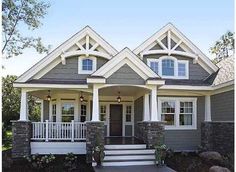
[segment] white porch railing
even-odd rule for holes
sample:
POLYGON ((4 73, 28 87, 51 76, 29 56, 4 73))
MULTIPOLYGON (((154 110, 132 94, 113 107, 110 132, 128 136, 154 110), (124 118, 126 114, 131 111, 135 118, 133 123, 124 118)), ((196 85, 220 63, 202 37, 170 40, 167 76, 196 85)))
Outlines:
POLYGON ((47 119, 46 122, 32 122, 32 140, 41 140, 45 141, 56 140, 66 141, 69 140, 73 142, 74 141, 78 141, 87 139, 86 138, 86 124, 81 122, 73 122, 75 121, 69 122, 49 122, 47 119))

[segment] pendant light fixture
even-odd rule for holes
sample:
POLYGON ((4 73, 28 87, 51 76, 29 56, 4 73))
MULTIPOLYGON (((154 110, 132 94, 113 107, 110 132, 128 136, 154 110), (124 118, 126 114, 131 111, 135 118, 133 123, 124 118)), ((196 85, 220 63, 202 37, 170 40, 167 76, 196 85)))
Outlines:
POLYGON ((121 101, 120 92, 118 92, 117 102, 120 103, 121 101))
POLYGON ((83 102, 84 100, 84 98, 81 91, 80 101, 83 102))
POLYGON ((48 90, 48 94, 46 98, 47 101, 51 101, 50 90, 48 90))

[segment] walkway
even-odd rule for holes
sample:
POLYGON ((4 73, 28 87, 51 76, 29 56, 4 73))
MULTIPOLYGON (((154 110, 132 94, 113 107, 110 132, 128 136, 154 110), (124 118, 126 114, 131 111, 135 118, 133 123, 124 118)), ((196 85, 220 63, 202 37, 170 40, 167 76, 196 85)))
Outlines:
POLYGON ((166 166, 160 167, 158 167, 154 165, 145 165, 141 166, 130 166, 114 167, 94 167, 95 172, 176 172, 170 168, 166 166))

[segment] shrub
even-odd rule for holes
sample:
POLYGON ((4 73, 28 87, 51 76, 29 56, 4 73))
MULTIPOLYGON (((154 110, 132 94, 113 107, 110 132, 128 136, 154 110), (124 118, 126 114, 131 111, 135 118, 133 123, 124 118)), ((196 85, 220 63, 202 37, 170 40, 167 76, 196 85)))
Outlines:
POLYGON ((67 171, 71 171, 77 168, 77 156, 72 153, 68 153, 65 158, 64 165, 65 168, 69 170, 67 171))
POLYGON ((52 165, 55 160, 55 156, 51 154, 47 155, 41 156, 38 154, 34 154, 36 155, 32 155, 24 158, 26 158, 26 159, 30 164, 30 165, 33 169, 37 169, 38 170, 47 168, 50 172, 50 170, 52 167, 52 165))

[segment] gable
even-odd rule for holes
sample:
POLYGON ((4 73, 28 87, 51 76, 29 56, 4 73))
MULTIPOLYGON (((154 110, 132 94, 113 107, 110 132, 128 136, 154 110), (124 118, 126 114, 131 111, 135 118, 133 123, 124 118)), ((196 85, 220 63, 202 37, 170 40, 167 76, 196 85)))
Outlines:
POLYGON ((160 78, 157 74, 150 69, 145 63, 136 56, 134 55, 132 51, 127 48, 125 48, 110 60, 98 70, 91 75, 92 77, 94 76, 98 77, 96 76, 107 78, 122 67, 122 66, 126 64, 130 66, 135 72, 145 80, 149 78, 160 78))
POLYGON ((75 56, 80 56, 82 55, 87 57, 90 56, 95 56, 104 58, 109 60, 110 59, 117 53, 117 51, 93 30, 90 27, 86 26, 86 27, 74 35, 58 47, 48 55, 31 68, 19 77, 16 82, 25 82, 31 78, 38 79, 44 75, 60 63, 64 65, 66 64, 68 58, 75 56), (36 76, 35 78, 33 77, 36 76))
POLYGON ((177 29, 170 23, 169 23, 145 41, 133 51, 133 52, 141 58, 146 55, 158 54, 167 55, 179 55, 193 59, 193 60, 204 68, 210 74, 215 72, 219 69, 214 65, 206 55, 205 55, 188 39, 177 29))
POLYGON ((145 84, 145 80, 134 71, 129 65, 125 64, 110 76, 107 78, 106 83, 111 84, 130 84, 139 85, 143 85, 145 84))

